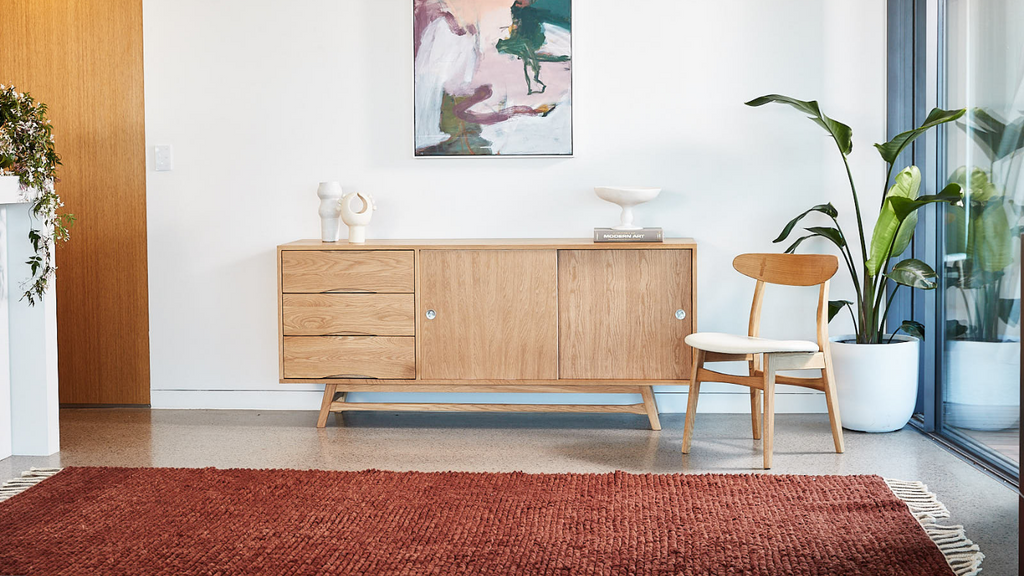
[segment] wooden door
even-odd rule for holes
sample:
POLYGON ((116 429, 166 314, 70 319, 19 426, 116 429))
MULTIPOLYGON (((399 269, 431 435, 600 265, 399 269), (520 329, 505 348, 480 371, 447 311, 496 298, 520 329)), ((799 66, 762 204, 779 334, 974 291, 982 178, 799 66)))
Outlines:
POLYGON ((552 250, 422 250, 420 254, 419 270, 420 284, 420 345, 421 379, 557 379, 557 335, 556 252, 552 250), (428 319, 428 310, 434 310, 434 319, 428 319))
POLYGON ((652 249, 627 250, 612 249, 608 250, 561 250, 558 254, 558 283, 559 289, 560 379, 613 379, 676 380, 689 378, 690 352, 683 339, 691 332, 692 305, 691 296, 691 252, 687 250, 652 249), (675 314, 681 309, 686 316, 680 320, 675 314))
POLYGON ((57 247, 57 300, 60 402, 74 404, 148 404, 150 396, 146 213, 142 11, 142 0, 0 0, 0 83, 11 85, 48 105, 57 149, 64 164, 59 168, 57 190, 66 203, 66 211, 77 215, 70 242, 57 247))

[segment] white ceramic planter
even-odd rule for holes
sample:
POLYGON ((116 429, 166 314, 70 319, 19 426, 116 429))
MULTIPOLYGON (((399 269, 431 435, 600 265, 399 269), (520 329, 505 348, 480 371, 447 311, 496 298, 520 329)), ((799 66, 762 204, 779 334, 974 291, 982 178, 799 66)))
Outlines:
POLYGON ((11 204, 23 202, 23 194, 20 188, 19 179, 17 176, 0 176, 0 204, 11 204))
POLYGON ((13 455, 10 357, 9 324, 8 303, 9 303, 7 251, 6 209, 4 205, 17 203, 21 196, 18 176, 0 176, 0 460, 13 455))
POLYGON ((1019 418, 1020 394, 1020 341, 993 342, 959 341, 954 340, 947 343, 945 402, 945 423, 955 427, 983 431, 1003 430, 1014 426, 1019 418))
POLYGON ((30 206, 18 187, 17 178, 0 177, 0 458, 10 455, 49 455, 59 451, 59 402, 58 398, 55 293, 50 289, 34 307, 19 299, 18 291, 21 283, 32 274, 26 261, 34 252, 28 237, 30 229, 38 225, 30 214, 30 206))
POLYGON ((913 413, 917 399, 919 371, 919 340, 898 334, 891 344, 856 344, 852 335, 831 337, 831 350, 834 367, 840 412, 843 427, 852 430, 866 432, 888 432, 898 430, 907 424, 913 413))

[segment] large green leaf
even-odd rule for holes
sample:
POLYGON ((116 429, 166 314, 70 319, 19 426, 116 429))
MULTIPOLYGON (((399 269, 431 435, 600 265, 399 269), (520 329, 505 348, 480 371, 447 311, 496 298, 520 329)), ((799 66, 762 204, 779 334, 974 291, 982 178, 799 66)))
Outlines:
POLYGON ((833 137, 844 155, 848 155, 853 151, 852 129, 847 125, 828 117, 821 112, 817 101, 804 101, 777 94, 772 94, 753 99, 745 104, 755 107, 770 103, 776 103, 787 104, 808 115, 810 119, 823 128, 833 137))
POLYGON ((952 204, 960 203, 963 199, 963 192, 959 185, 955 183, 951 183, 944 188, 939 194, 919 196, 917 199, 910 199, 899 197, 886 198, 886 202, 891 203, 893 209, 898 219, 902 220, 906 218, 915 211, 931 203, 937 203, 942 202, 952 204))
MULTIPOLYGON (((908 246, 913 235, 918 215, 912 213, 905 221, 897 217, 891 201, 886 201, 883 205, 875 225, 871 240, 867 270, 871 276, 876 276, 884 268, 889 247, 893 246, 891 256, 900 256, 908 246), (893 244, 893 236, 897 234, 895 244, 893 244)), ((914 200, 918 197, 921 181, 921 175, 917 166, 910 166, 896 175, 895 182, 887 194, 887 200, 896 197, 914 200)))
POLYGON ((995 203, 982 211, 976 217, 972 214, 968 235, 973 235, 973 246, 976 258, 975 265, 987 272, 998 272, 1008 267, 1013 261, 1014 236, 1011 234, 1009 220, 1005 209, 1001 204, 995 203))
MULTIPOLYGON (((912 337, 916 338, 923 341, 925 338, 925 329, 924 325, 918 322, 910 320, 904 320, 897 332, 901 330, 912 337)), ((890 343, 892 339, 890 338, 890 343)))
POLYGON ((815 235, 826 238, 833 242, 839 248, 846 246, 846 241, 842 234, 838 229, 830 227, 810 227, 805 229, 815 235))
POLYGON ((890 279, 899 284, 913 288, 928 290, 936 288, 936 273, 932 268, 922 261, 915 259, 908 259, 898 262, 886 276, 890 279))
POLYGON ((978 167, 974 167, 971 172, 970 182, 967 181, 967 171, 965 166, 961 166, 955 170, 950 177, 949 182, 959 184, 966 192, 968 201, 972 203, 983 203, 994 199, 998 199, 1002 198, 1003 194, 990 180, 987 172, 978 167))
POLYGON ((957 320, 946 320, 947 331, 946 329, 947 339, 962 339, 968 333, 968 326, 957 320))
POLYGON ((833 301, 828 301, 828 321, 831 322, 835 315, 836 315, 845 307, 849 306, 853 306, 853 302, 846 300, 837 300, 833 301))
POLYGON ((789 254, 794 253, 797 247, 805 241, 811 238, 817 237, 821 237, 830 241, 838 247, 842 248, 847 244, 842 234, 838 229, 829 227, 813 227, 804 229, 812 233, 799 238, 791 245, 786 249, 785 253, 789 254))
POLYGON ((902 151, 919 136, 923 134, 929 129, 944 123, 956 120, 965 114, 966 109, 952 110, 943 110, 935 107, 928 115, 922 125, 917 128, 899 134, 884 144, 874 144, 884 160, 889 164, 893 164, 902 151))
POLYGON ((966 210, 961 206, 953 205, 946 207, 945 220, 945 234, 946 254, 964 254, 967 250, 967 219, 966 210))
POLYGON ((1020 320, 1020 299, 1006 299, 1000 298, 998 304, 998 315, 1003 322, 1009 326, 1016 326, 1020 320))
POLYGON ((1020 118, 1009 124, 983 108, 974 108, 963 123, 957 123, 963 128, 968 131, 982 150, 991 161, 999 160, 1024 147, 1024 116, 1020 118))
POLYGON ((807 210, 796 217, 789 222, 777 238, 772 243, 777 243, 783 241, 788 237, 797 223, 812 212, 819 212, 827 215, 834 219, 838 216, 838 212, 831 203, 826 204, 817 205, 807 210))

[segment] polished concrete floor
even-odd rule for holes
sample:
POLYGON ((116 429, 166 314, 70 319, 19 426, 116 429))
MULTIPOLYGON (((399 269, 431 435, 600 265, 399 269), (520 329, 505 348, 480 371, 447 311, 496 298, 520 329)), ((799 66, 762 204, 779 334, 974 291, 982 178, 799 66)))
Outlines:
MULTIPOLYGON (((112 466, 307 468, 350 470, 367 469, 442 471, 606 472, 615 470, 664 473, 761 473, 761 446, 750 439, 749 415, 700 414, 691 455, 680 455, 683 414, 662 414, 663 431, 647 430, 647 417, 621 414, 352 413, 330 420, 327 429, 316 429, 314 412, 196 411, 125 409, 78 409, 61 411, 62 452, 51 457, 13 457, 0 461, 0 478, 12 477, 33 466, 103 465, 112 466)), ((877 474, 885 477, 924 481, 952 511, 951 523, 961 523, 987 556, 983 564, 985 575, 1002 576, 1017 574, 1018 537, 1017 494, 911 429, 881 436, 846 432, 846 454, 834 454, 826 415, 783 415, 777 416, 774 474, 877 474)))

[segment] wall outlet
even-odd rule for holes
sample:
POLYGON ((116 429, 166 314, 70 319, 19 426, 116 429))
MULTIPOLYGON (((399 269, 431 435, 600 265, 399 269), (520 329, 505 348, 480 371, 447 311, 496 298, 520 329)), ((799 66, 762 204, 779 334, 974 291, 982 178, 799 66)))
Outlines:
POLYGON ((156 171, 169 171, 173 170, 173 149, 171 145, 158 145, 154 147, 154 166, 156 171))

